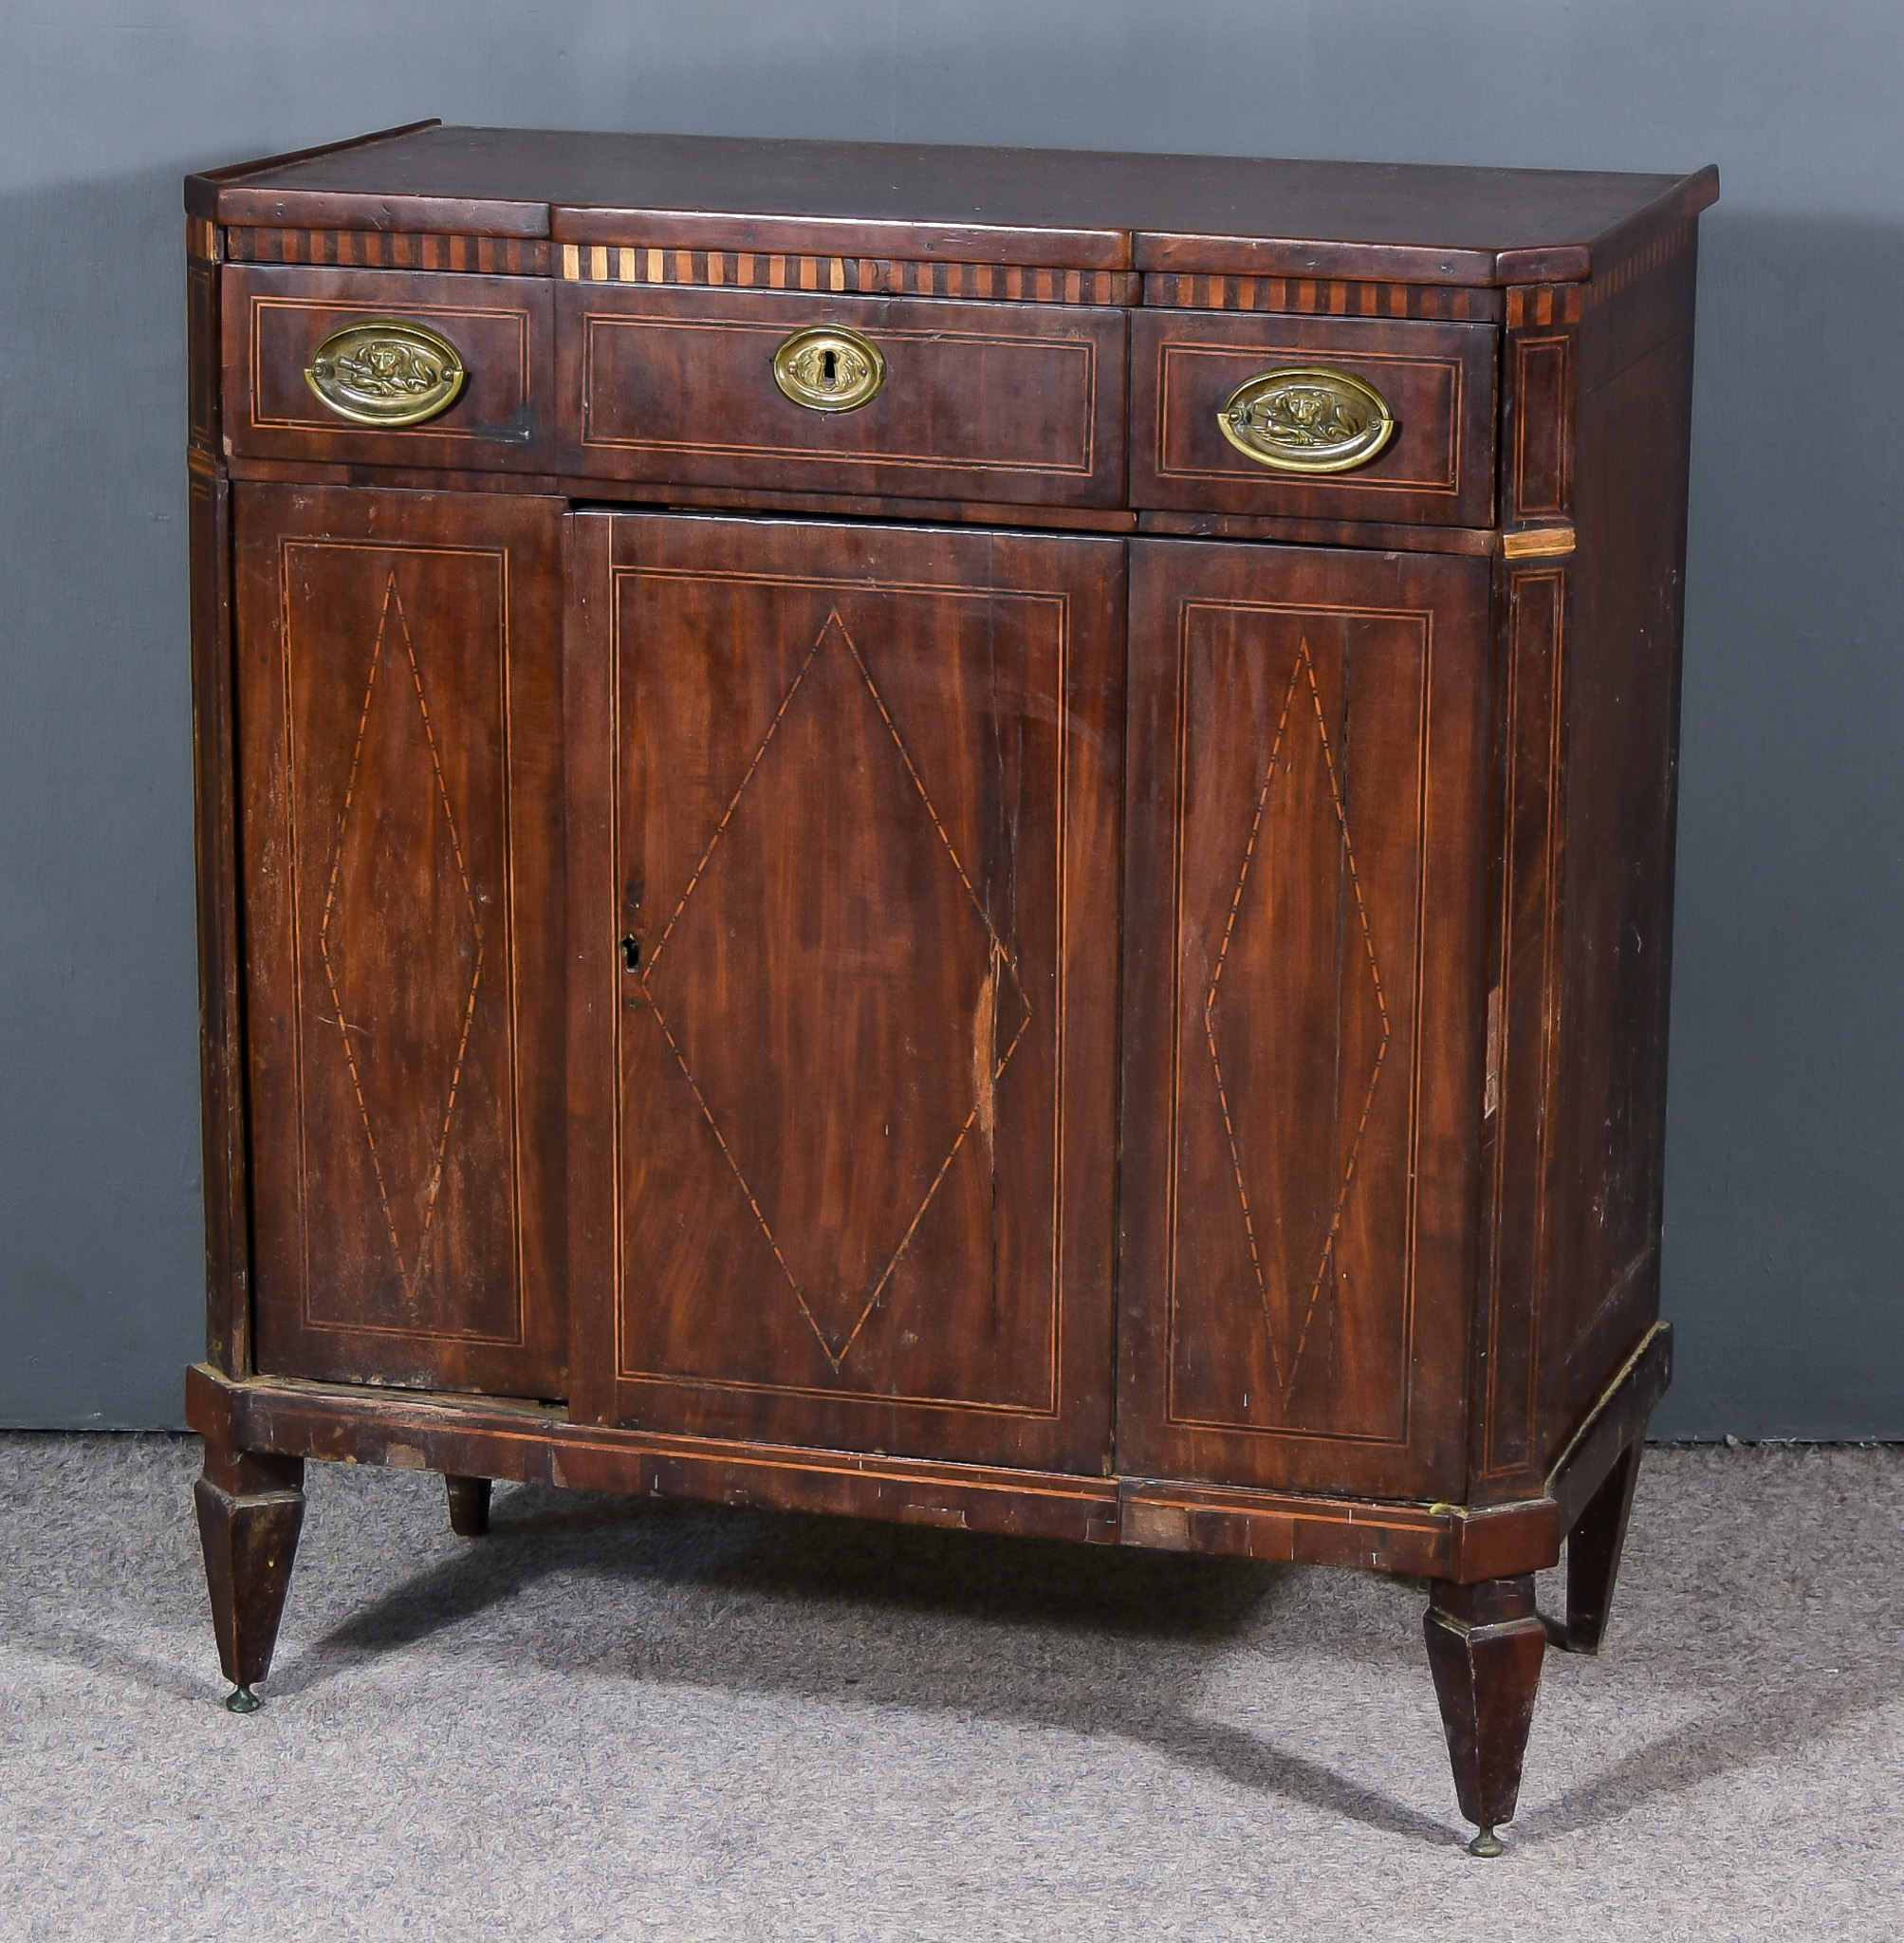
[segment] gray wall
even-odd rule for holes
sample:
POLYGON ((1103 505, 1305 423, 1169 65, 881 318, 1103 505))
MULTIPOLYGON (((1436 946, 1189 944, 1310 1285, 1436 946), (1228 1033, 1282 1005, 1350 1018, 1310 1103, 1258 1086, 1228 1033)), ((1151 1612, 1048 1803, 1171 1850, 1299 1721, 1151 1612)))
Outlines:
POLYGON ((448 120, 1654 170, 1720 163, 1726 194, 1702 232, 1664 1305, 1680 1329, 1679 1377, 1655 1428, 1670 1435, 1904 1436, 1904 1305, 1897 1300, 1904 1044, 1904 387, 1897 377, 1904 300, 1904 11, 1891 0, 1609 0, 1543 7, 1521 0, 338 0, 301 9, 225 0, 5 0, 0 126, 0 1423, 155 1425, 177 1420, 180 1369, 200 1340, 200 1260, 184 521, 181 174, 436 113, 448 120))

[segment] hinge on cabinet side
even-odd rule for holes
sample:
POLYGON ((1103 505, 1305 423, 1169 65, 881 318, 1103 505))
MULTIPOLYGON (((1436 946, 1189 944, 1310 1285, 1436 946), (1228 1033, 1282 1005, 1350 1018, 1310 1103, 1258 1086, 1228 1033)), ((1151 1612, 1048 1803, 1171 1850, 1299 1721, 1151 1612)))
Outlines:
POLYGON ((1556 524, 1503 533, 1501 544, 1503 556, 1508 560, 1569 556, 1575 551, 1577 543, 1576 528, 1570 524, 1556 524))
POLYGON ((1487 1007, 1485 1083, 1484 1088, 1484 1120, 1492 1117, 1498 1109, 1502 1019, 1502 987, 1497 984, 1489 991, 1487 1007))

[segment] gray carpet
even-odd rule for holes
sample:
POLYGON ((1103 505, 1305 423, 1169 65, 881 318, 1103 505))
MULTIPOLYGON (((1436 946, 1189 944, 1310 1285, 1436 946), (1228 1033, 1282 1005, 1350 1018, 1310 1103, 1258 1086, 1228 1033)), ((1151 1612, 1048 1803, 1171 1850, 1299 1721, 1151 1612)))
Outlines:
POLYGON ((1664 1450, 1648 1453, 1605 1658, 1549 1656, 1510 1853, 1490 1864, 1466 1856, 1419 1633, 1420 1591, 1378 1579, 499 1488, 490 1539, 454 1540, 434 1477, 313 1466, 305 1538, 265 1710, 248 1719, 225 1712, 188 1505, 196 1448, 186 1439, 17 1434, 0 1438, 0 1935, 9 1938, 1885 1938, 1904 1931, 1904 1847, 1896 1834, 1904 1759, 1904 1452, 1664 1450))

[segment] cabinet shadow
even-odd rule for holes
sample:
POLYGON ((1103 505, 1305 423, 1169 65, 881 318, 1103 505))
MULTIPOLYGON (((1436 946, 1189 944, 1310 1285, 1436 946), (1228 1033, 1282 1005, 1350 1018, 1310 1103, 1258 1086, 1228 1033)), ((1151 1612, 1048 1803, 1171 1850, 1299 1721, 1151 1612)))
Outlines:
POLYGON ((1428 1690, 1414 1590, 1393 1582, 1254 1563, 678 1504, 653 1504, 527 1487, 498 1490, 489 1537, 409 1578, 307 1644, 283 1656, 269 1690, 280 1696, 311 1691, 389 1653, 434 1638, 433 1652, 523 1654, 543 1671, 579 1676, 635 1677, 848 1705, 963 1714, 1137 1742, 1239 1785, 1407 1839, 1447 1844, 1455 1830, 1316 1760, 1293 1754, 1262 1735, 1207 1717, 1200 1698, 1225 1655, 1269 1628, 1295 1638, 1317 1631, 1314 1605, 1336 1607, 1323 1639, 1307 1638, 1300 1675, 1352 1696, 1349 1661, 1403 1667, 1428 1690), (560 1582, 582 1585, 601 1625, 545 1629, 525 1619, 519 1635, 503 1617, 526 1593, 560 1582))
MULTIPOLYGON (((490 1534, 410 1575, 328 1630, 283 1654, 270 1692, 308 1693, 410 1645, 590 1680, 644 1680, 840 1705, 953 1714, 1132 1742, 1242 1788, 1433 1847, 1466 1840, 1450 1794, 1446 1819, 1421 1813, 1407 1795, 1281 1744, 1323 1745, 1349 1721, 1412 1778, 1444 1759, 1419 1630, 1422 1592, 1408 1581, 1243 1562, 525 1488, 498 1490, 490 1534), (1208 1693, 1246 1667, 1283 1724, 1266 1729, 1212 1718, 1208 1693), (1419 1682, 1420 1709, 1406 1716, 1394 1707, 1396 1681, 1419 1682), (548 1592, 567 1594, 562 1626, 545 1624, 548 1592)), ((1693 1586, 1727 1582, 1719 1558, 1734 1520, 1722 1516, 1699 1537, 1700 1504, 1667 1501, 1659 1513, 1673 1528, 1671 1582, 1646 1583, 1647 1564, 1634 1557, 1603 1663, 1549 1654, 1528 1761, 1534 1778, 1568 1690, 1608 1680, 1629 1689, 1617 1712, 1638 1719, 1662 1696, 1694 1705, 1650 1740, 1610 1749, 1556 1796, 1525 1803, 1517 1840, 1531 1847, 1594 1829, 1766 1761, 1799 1764, 1851 1722, 1895 1700, 1899 1669, 1894 1651, 1780 1650, 1778 1684, 1736 1684, 1720 1676, 1711 1631, 1689 1620, 1693 1586)), ((1761 1612, 1765 1651, 1805 1614, 1761 1612)))

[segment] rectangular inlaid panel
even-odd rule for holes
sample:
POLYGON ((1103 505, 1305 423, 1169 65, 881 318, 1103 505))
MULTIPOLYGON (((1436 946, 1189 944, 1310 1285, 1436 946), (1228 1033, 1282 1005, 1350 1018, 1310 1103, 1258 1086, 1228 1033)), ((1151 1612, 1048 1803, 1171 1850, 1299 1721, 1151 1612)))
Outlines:
MULTIPOLYGON (((1491 324, 1290 315, 1174 312, 1147 308, 1132 314, 1132 506, 1322 519, 1488 527, 1492 521, 1496 331, 1491 324), (1266 373, 1320 367, 1344 374, 1374 390, 1388 407, 1395 429, 1375 455, 1345 471, 1307 472, 1277 470, 1242 452, 1226 437, 1219 422, 1231 397, 1250 379, 1266 373)), ((1292 455, 1310 455, 1293 443, 1292 455)))
POLYGON ((1122 543, 1097 539, 604 515, 580 521, 572 729, 593 753, 578 753, 570 827, 594 834, 576 860, 574 1112, 615 1132, 577 1171, 578 1410, 644 1426, 1098 1471, 1108 1450, 1115 953, 1122 543))
POLYGON ((561 791, 559 673, 561 503, 547 500, 245 486, 235 490, 245 906, 256 1223, 257 1366, 286 1374, 536 1396, 563 1394, 562 1064, 561 791))
POLYGON ((1119 1471, 1235 1484, 1348 1488, 1405 1495, 1458 1493, 1473 1249, 1472 1173, 1480 1108, 1488 565, 1480 560, 1145 540, 1133 545, 1125 1057, 1119 1471))
POLYGON ((227 265, 222 276, 224 424, 230 453, 258 457, 472 471, 547 472, 551 466, 554 368, 550 286, 532 278, 420 273, 399 270, 227 265), (425 421, 406 426, 360 422, 321 397, 306 376, 326 339, 351 325, 379 320, 399 325, 384 346, 374 341, 354 347, 361 365, 352 410, 397 408, 421 392, 422 373, 407 363, 399 327, 419 325, 450 342, 466 372, 453 401, 425 421))
POLYGON ((1101 506, 1122 504, 1124 481, 1124 312, 1081 305, 1007 305, 767 291, 563 283, 556 297, 562 378, 563 471, 610 478, 996 502, 1101 506), (774 352, 796 330, 841 324, 868 338, 885 362, 884 381, 870 401, 849 410, 821 410, 794 401, 775 382, 774 352))
POLYGON ((1573 369, 1575 338, 1562 331, 1549 335, 1510 338, 1511 516, 1516 522, 1562 517, 1571 510, 1575 378, 1573 369))

